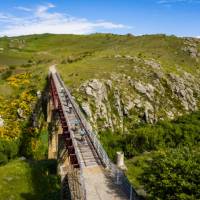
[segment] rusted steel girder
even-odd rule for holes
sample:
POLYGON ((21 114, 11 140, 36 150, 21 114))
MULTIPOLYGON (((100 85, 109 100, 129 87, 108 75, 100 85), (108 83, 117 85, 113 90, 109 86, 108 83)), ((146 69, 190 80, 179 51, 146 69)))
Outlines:
POLYGON ((50 77, 50 82, 51 86, 50 90, 53 103, 54 109, 57 109, 58 107, 58 94, 53 80, 51 76, 50 77))
POLYGON ((62 137, 61 137, 64 141, 66 145, 66 148, 68 152, 69 158, 71 165, 73 165, 74 168, 78 168, 80 167, 78 161, 77 157, 75 153, 75 148, 74 148, 70 132, 69 127, 62 108, 61 102, 59 98, 57 90, 53 79, 51 75, 50 78, 50 86, 51 84, 50 90, 53 103, 54 109, 58 111, 59 116, 59 120, 60 120, 63 132, 62 133, 62 137))

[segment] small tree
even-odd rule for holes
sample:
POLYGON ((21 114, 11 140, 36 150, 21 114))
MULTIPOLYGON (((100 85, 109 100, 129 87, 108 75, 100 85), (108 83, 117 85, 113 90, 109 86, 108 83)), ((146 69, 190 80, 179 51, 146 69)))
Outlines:
POLYGON ((200 199, 200 153, 198 147, 193 147, 193 149, 185 148, 187 147, 183 147, 178 149, 172 149, 164 151, 160 151, 154 158, 149 165, 149 167, 145 169, 143 174, 141 178, 146 190, 148 194, 148 199, 157 199, 180 200, 189 200, 200 199))

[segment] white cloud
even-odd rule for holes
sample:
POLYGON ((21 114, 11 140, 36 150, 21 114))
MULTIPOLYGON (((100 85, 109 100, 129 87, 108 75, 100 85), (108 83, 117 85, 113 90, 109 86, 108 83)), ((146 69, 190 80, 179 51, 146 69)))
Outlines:
POLYGON ((16 8, 16 9, 28 12, 32 11, 31 10, 31 9, 26 7, 20 6, 18 6, 14 8, 16 8))
POLYGON ((0 30, 0 36, 6 35, 9 36, 13 36, 33 34, 50 33, 61 34, 59 33, 72 34, 86 34, 98 31, 99 30, 125 29, 132 28, 121 24, 119 24, 107 21, 96 21, 92 22, 84 18, 78 18, 66 15, 66 14, 58 12, 50 12, 49 10, 56 6, 50 3, 45 5, 40 5, 35 9, 31 9, 24 7, 16 7, 20 10, 30 12, 30 17, 18 17, 2 14, 0 14, 0 20, 6 17, 7 22, 5 26, 0 30))
POLYGON ((160 4, 165 5, 169 5, 177 3, 200 3, 200 0, 157 0, 157 3, 160 4))
POLYGON ((0 13, 0 19, 7 19, 8 17, 8 16, 2 13, 0 13))
MULTIPOLYGON (((5 23, 5 24, 9 24, 11 21, 13 24, 17 21, 20 21, 20 18, 18 18, 12 15, 8 14, 0 13, 0 26, 5 23)), ((2 26, 0 30, 3 29, 3 26, 2 26)))

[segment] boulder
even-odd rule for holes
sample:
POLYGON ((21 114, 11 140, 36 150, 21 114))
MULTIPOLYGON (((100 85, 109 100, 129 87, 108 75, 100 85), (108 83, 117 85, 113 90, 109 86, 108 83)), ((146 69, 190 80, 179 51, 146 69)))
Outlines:
POLYGON ((128 100, 128 101, 124 106, 124 114, 127 115, 128 115, 130 110, 134 108, 135 104, 134 103, 131 99, 130 97, 128 100))
POLYGON ((182 50, 188 53, 189 53, 189 55, 193 58, 197 58, 199 55, 198 48, 197 50, 197 45, 195 40, 188 39, 184 42, 185 46, 181 48, 183 49, 182 50))
POLYGON ((89 105, 87 102, 83 102, 81 105, 81 107, 87 116, 90 118, 92 117, 92 113, 89 105))
POLYGON ((135 88, 139 93, 146 94, 146 87, 140 82, 136 82, 135 84, 135 88))
POLYGON ((134 102, 136 108, 141 108, 142 106, 142 101, 140 99, 136 98, 133 102, 134 102))
POLYGON ((133 57, 129 55, 125 55, 125 58, 129 60, 133 60, 134 58, 133 57))
POLYGON ((160 69, 161 67, 161 65, 157 62, 155 60, 151 59, 152 60, 144 60, 144 63, 149 66, 153 68, 154 69, 160 69))
POLYGON ((37 93, 36 93, 38 98, 41 98, 41 91, 37 91, 37 93))
POLYGON ((116 58, 121 58, 122 56, 118 54, 118 55, 113 56, 116 58))
POLYGON ((92 99, 92 100, 96 108, 94 114, 90 109, 90 107, 88 103, 84 102, 82 105, 82 108, 89 118, 90 117, 91 122, 95 123, 95 122, 98 118, 103 120, 104 122, 105 127, 109 127, 113 125, 109 122, 111 121, 108 116, 109 116, 109 112, 112 112, 107 109, 108 105, 106 105, 106 101, 108 100, 107 93, 106 85, 107 83, 111 85, 112 83, 112 81, 107 81, 104 85, 104 82, 96 79, 94 79, 88 81, 81 86, 81 90, 85 92, 85 94, 93 98, 92 99))
POLYGON ((85 93, 88 95, 93 96, 92 89, 92 88, 88 86, 88 87, 85 88, 85 93))
POLYGON ((167 111, 166 113, 168 118, 170 119, 174 119, 174 113, 171 111, 167 111))
POLYGON ((97 101, 98 103, 102 101, 103 100, 107 100, 107 93, 105 85, 100 81, 96 79, 92 79, 94 80, 91 80, 84 84, 82 87, 84 87, 85 93, 90 96, 92 96, 96 99, 96 103, 97 101))
POLYGON ((107 79, 106 84, 109 88, 110 90, 112 87, 112 81, 110 80, 108 80, 107 79))
POLYGON ((147 96, 149 99, 149 100, 153 100, 154 94, 154 92, 155 88, 150 84, 144 85, 146 84, 144 84, 139 81, 140 82, 135 82, 135 85, 134 83, 135 88, 138 92, 143 94, 147 96))
POLYGON ((157 121, 157 119, 154 114, 154 109, 150 102, 146 101, 144 104, 144 116, 145 122, 153 124, 153 123, 157 121))
POLYGON ((26 119, 25 118, 27 117, 24 115, 24 111, 20 108, 17 109, 17 113, 19 117, 20 118, 26 119))
POLYGON ((2 117, 0 115, 0 127, 3 127, 4 125, 4 121, 2 117))
POLYGON ((23 157, 19 157, 19 160, 23 161, 26 160, 26 157, 22 156, 23 157))

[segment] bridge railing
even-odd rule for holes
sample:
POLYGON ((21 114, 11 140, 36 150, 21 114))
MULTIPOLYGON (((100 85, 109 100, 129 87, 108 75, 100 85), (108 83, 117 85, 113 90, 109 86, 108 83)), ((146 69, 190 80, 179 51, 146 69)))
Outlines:
POLYGON ((64 83, 61 78, 59 74, 57 72, 57 76, 59 81, 63 88, 64 92, 65 92, 67 97, 71 103, 73 107, 75 112, 81 123, 81 124, 86 131, 89 136, 91 141, 95 148, 103 163, 110 171, 110 173, 113 179, 116 183, 117 184, 121 185, 122 188, 129 198, 131 200, 138 200, 139 198, 135 190, 132 186, 131 184, 122 170, 121 170, 115 165, 113 163, 109 158, 106 152, 100 142, 98 138, 96 133, 92 131, 92 129, 90 125, 87 121, 85 117, 80 110, 79 106, 77 104, 74 100, 69 91, 68 88, 66 88, 64 83))

